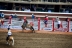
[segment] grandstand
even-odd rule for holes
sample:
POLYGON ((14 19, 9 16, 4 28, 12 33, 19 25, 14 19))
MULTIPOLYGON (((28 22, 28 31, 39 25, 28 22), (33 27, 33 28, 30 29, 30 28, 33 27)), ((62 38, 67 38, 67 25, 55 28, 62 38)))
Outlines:
POLYGON ((0 9, 3 10, 15 10, 24 11, 29 10, 34 11, 47 12, 61 12, 72 13, 72 0, 0 0, 0 9))

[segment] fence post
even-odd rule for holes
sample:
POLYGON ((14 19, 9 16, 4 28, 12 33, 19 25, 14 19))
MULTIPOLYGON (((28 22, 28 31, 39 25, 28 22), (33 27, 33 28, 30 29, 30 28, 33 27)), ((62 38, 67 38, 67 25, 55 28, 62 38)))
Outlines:
POLYGON ((67 32, 69 32, 69 31, 70 19, 68 17, 68 28, 67 26, 68 30, 67 32))
POLYGON ((53 20, 52 25, 53 30, 51 31, 54 31, 54 21, 55 19, 53 17, 52 22, 53 20))
POLYGON ((38 30, 40 30, 40 16, 38 19, 38 30))
POLYGON ((4 20, 2 18, 1 22, 3 26, 4 23, 4 20))
POLYGON ((9 24, 11 24, 11 21, 12 17, 10 15, 9 17, 9 24))

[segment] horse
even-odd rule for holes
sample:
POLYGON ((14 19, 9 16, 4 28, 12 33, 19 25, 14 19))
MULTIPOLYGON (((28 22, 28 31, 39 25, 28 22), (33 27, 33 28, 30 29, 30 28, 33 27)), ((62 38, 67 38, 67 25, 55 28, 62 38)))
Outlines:
POLYGON ((27 23, 29 22, 26 20, 27 21, 23 23, 21 27, 22 27, 22 31, 26 29, 24 28, 30 28, 28 29, 32 30, 33 33, 35 33, 35 31, 32 25, 27 23))
POLYGON ((14 44, 14 37, 13 36, 9 36, 7 41, 7 45, 8 44, 13 46, 14 44))

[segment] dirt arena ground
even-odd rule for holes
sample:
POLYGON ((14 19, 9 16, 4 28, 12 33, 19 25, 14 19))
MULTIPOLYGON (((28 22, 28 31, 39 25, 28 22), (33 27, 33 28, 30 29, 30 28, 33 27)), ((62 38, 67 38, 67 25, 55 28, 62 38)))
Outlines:
POLYGON ((70 35, 69 33, 63 34, 60 33, 59 35, 56 31, 55 35, 53 31, 53 33, 48 32, 50 33, 31 33, 17 32, 13 32, 13 34, 15 41, 15 45, 14 46, 10 46, 6 44, 6 39, 5 41, 7 33, 6 31, 4 32, 3 33, 0 29, 0 48, 72 48, 72 32, 70 35), (56 33, 57 33, 57 34, 56 35, 56 33))

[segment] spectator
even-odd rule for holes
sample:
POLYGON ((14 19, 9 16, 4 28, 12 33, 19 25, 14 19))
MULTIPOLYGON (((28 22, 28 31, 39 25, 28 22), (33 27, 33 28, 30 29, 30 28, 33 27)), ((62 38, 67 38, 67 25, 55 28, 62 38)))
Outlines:
POLYGON ((0 15, 1 18, 4 18, 4 14, 3 11, 0 15))
POLYGON ((50 8, 48 11, 49 12, 51 12, 50 8))
POLYGON ((47 14, 44 19, 44 23, 46 27, 47 26, 48 18, 47 14))
POLYGON ((46 9, 42 7, 42 11, 44 12, 45 10, 46 9))
POLYGON ((56 19, 56 22, 60 20, 58 16, 56 19))
POLYGON ((63 13, 65 13, 65 9, 63 9, 63 13))
POLYGON ((65 11, 67 13, 69 13, 70 7, 68 5, 65 11))
POLYGON ((14 18, 14 14, 11 14, 11 17, 14 18))
POLYGON ((32 10, 30 11, 36 11, 36 6, 34 5, 32 5, 30 9, 32 10))
POLYGON ((36 11, 36 7, 34 7, 34 11, 36 11))
POLYGON ((60 28, 61 22, 59 19, 58 24, 58 30, 60 28))
POLYGON ((17 18, 17 14, 15 13, 16 14, 11 14, 12 19, 13 18, 17 18))
POLYGON ((17 18, 17 14, 15 12, 14 18, 17 18))
POLYGON ((22 7, 22 11, 26 10, 25 9, 25 7, 22 7))
POLYGON ((33 13, 32 15, 32 21, 34 22, 35 21, 35 17, 33 13))
POLYGON ((69 13, 69 10, 64 11, 67 13, 69 13))
POLYGON ((59 17, 56 18, 58 29, 60 28, 61 22, 59 18, 59 17))

